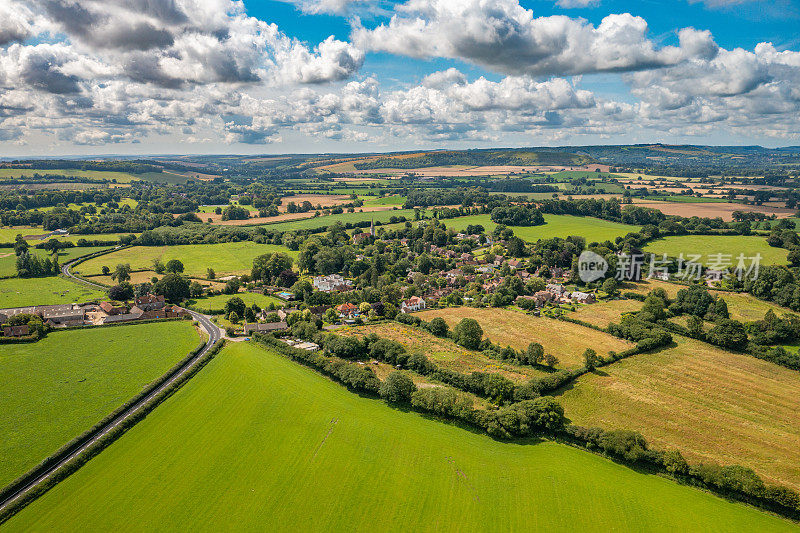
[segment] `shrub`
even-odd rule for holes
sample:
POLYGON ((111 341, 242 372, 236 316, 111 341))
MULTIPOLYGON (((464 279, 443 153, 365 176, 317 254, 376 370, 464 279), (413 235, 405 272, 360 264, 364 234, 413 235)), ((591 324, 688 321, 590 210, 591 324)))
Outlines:
POLYGON ((410 401, 414 392, 418 389, 411 378, 405 373, 401 371, 393 371, 381 385, 379 389, 380 396, 390 403, 406 403, 410 401))

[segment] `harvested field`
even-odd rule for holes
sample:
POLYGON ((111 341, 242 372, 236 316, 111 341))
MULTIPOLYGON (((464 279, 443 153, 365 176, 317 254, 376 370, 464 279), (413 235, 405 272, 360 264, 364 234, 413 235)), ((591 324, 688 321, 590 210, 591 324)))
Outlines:
POLYGON ((463 373, 468 373, 476 371, 497 373, 517 383, 526 382, 531 378, 545 375, 546 374, 531 367, 513 365, 492 359, 479 352, 468 350, 447 339, 439 338, 417 328, 393 322, 353 327, 336 330, 337 334, 347 336, 365 336, 371 333, 403 344, 409 352, 421 351, 427 355, 429 359, 444 368, 463 373))
POLYGON ((595 303, 581 306, 575 311, 567 314, 572 318, 580 320, 604 328, 610 323, 619 322, 623 313, 639 311, 643 305, 641 301, 630 299, 621 299, 595 303))
POLYGON ((719 217, 726 221, 734 220, 732 215, 734 211, 756 212, 770 215, 774 214, 781 218, 793 216, 797 210, 783 208, 741 204, 737 203, 701 203, 669 202, 645 200, 634 198, 633 203, 638 206, 656 209, 667 215, 677 215, 685 217, 695 216, 713 218, 719 217))
POLYGON ((650 354, 640 354, 603 368, 602 372, 585 375, 566 388, 560 399, 573 422, 580 425, 640 431, 656 448, 678 448, 690 460, 742 465, 753 469, 770 481, 784 483, 796 489, 800 489, 800 462, 796 459, 800 445, 800 373, 745 355, 734 354, 695 340, 676 336, 677 347, 650 354))
POLYGON ((478 321, 484 331, 484 335, 494 343, 503 346, 511 346, 517 349, 525 349, 532 342, 538 342, 544 346, 546 352, 555 355, 559 360, 559 366, 563 368, 574 368, 583 364, 582 354, 588 348, 593 348, 601 355, 606 355, 610 350, 619 352, 634 346, 629 342, 580 325, 544 317, 537 317, 510 310, 497 308, 482 308, 457 307, 424 311, 416 315, 428 322, 436 317, 443 317, 451 328, 464 318, 472 318, 478 321))

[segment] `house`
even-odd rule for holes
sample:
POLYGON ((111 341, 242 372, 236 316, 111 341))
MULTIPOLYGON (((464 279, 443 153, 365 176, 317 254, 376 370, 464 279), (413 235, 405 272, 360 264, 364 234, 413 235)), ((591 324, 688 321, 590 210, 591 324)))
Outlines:
POLYGON ((276 331, 282 331, 288 329, 288 324, 284 321, 279 322, 263 323, 252 323, 244 325, 244 331, 246 334, 250 334, 254 332, 262 333, 266 333, 276 331))
POLYGON ((486 264, 488 265, 483 265, 477 268, 476 271, 480 273, 489 273, 493 272, 496 268, 492 265, 490 265, 486 264))
POLYGON ((148 311, 163 308, 166 304, 164 295, 147 294, 134 299, 134 305, 144 311, 148 311))
POLYGON ((669 281, 669 273, 665 271, 657 271, 653 273, 652 278, 664 281, 669 281))
POLYGON ((124 306, 116 306, 107 301, 103 301, 98 306, 109 316, 122 314, 127 312, 127 308, 124 306))
POLYGON ((30 335, 30 328, 26 323, 25 325, 13 326, 7 326, 3 327, 3 337, 19 337, 26 336, 30 335))
POLYGON ((537 291, 533 296, 537 306, 541 307, 548 303, 552 301, 556 298, 556 295, 552 292, 548 290, 542 291, 537 291))
POLYGON ((408 313, 425 309, 426 305, 425 300, 417 296, 413 296, 407 300, 403 301, 401 305, 401 312, 408 313))
POLYGON ((559 284, 546 284, 546 290, 550 292, 559 297, 564 295, 567 291, 563 285, 559 284))
POLYGON ((508 264, 511 269, 515 270, 519 269, 522 265, 522 261, 516 259, 512 259, 508 261, 508 264))
POLYGON ((705 273, 705 279, 708 281, 720 281, 729 273, 725 270, 707 269, 705 273))
POLYGON ((346 291, 352 289, 353 281, 344 278, 338 274, 332 274, 327 276, 317 276, 313 278, 312 283, 313 288, 319 291, 324 292, 346 291))
POLYGON ((336 307, 336 310, 339 314, 339 318, 352 319, 358 315, 358 307, 353 304, 348 302, 340 305, 336 307))
POLYGON ((461 256, 461 260, 464 261, 472 261, 473 259, 473 258, 472 254, 468 253, 462 253, 461 256))
POLYGON ((578 291, 574 291, 571 295, 571 299, 576 302, 580 303, 589 304, 596 302, 596 298, 594 293, 589 293, 578 291))

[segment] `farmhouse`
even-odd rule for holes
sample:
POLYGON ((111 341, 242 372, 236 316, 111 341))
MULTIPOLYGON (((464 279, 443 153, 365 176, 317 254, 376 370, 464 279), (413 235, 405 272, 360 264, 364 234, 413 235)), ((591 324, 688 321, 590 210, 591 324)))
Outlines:
POLYGON ((425 300, 417 296, 413 296, 407 300, 403 301, 401 305, 401 312, 408 313, 425 309, 426 305, 425 300))
POLYGON ((134 299, 135 306, 145 311, 149 311, 162 308, 166 305, 164 295, 159 295, 148 294, 143 296, 138 297, 134 299))
POLYGON ((592 293, 587 293, 579 291, 576 291, 571 293, 571 299, 579 303, 583 303, 588 304, 596 302, 596 296, 592 293))
POLYGON ((319 291, 324 292, 346 291, 352 289, 353 281, 344 278, 338 274, 332 274, 327 276, 318 276, 313 278, 312 284, 313 288, 319 291))

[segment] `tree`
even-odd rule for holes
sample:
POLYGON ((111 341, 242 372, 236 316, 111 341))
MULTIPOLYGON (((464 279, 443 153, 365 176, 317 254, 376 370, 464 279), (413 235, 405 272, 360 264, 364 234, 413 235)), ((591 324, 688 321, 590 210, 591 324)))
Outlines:
POLYGON ((152 260, 153 270, 159 275, 164 273, 166 269, 165 265, 164 264, 159 258, 156 258, 152 260))
POLYGON ((703 331, 704 321, 699 317, 694 315, 690 315, 687 321, 687 328, 690 336, 698 338, 703 336, 703 331))
POLYGON ((251 276, 253 280, 258 280, 266 282, 270 282, 274 278, 278 276, 285 270, 291 270, 293 263, 293 259, 283 252, 277 252, 273 253, 269 253, 258 256, 253 260, 253 266, 251 270, 251 276))
POLYGON ((469 349, 476 349, 479 347, 483 334, 483 330, 476 320, 471 318, 464 318, 454 327, 454 335, 457 343, 469 349))
POLYGON ((595 350, 591 348, 587 348, 584 352, 583 357, 586 369, 593 370, 597 366, 600 361, 598 356, 595 350))
POLYGON ((226 302, 225 307, 225 314, 229 314, 234 311, 238 316, 244 316, 245 314, 246 305, 243 300, 239 297, 232 297, 226 302))
POLYGON ((110 269, 109 267, 104 265, 103 267, 102 265, 101 271, 103 275, 109 275, 110 273, 110 269))
POLYGON ((191 281, 189 289, 190 297, 194 298, 198 298, 202 296, 203 292, 203 286, 196 281, 191 281))
POLYGON ((334 308, 330 308, 328 309, 327 309, 324 315, 324 320, 329 323, 331 324, 335 323, 338 319, 338 315, 335 310, 334 308))
POLYGON ((379 389, 379 393, 388 403, 406 403, 410 401, 412 395, 417 389, 416 385, 406 373, 401 371, 393 371, 381 385, 379 389))
POLYGON ((211 280, 215 279, 216 275, 214 269, 209 267, 208 269, 207 267, 207 279, 211 280))
POLYGON ((448 325, 444 319, 440 317, 435 317, 429 324, 428 328, 430 332, 434 335, 438 337, 447 337, 449 330, 448 325))
POLYGON ((134 287, 134 296, 139 297, 144 296, 148 294, 152 291, 152 284, 146 282, 138 284, 134 287))
POLYGON ((168 273, 154 284, 153 291, 155 294, 162 295, 168 300, 173 303, 177 303, 190 296, 190 283, 188 278, 176 273, 168 273))
POLYGON ((108 292, 109 297, 111 300, 122 301, 130 299, 134 296, 134 289, 132 285, 128 282, 123 282, 119 284, 111 287, 108 292))
POLYGON ((223 290, 224 294, 234 294, 238 292, 240 287, 240 281, 236 278, 232 278, 226 282, 226 284, 223 290))
POLYGON ((541 364, 544 358, 544 350, 543 346, 539 343, 535 342, 531 342, 528 347, 526 352, 527 358, 526 363, 531 364, 541 364))
POLYGON ((544 357, 544 361, 547 366, 553 368, 557 365, 559 361, 557 357, 552 354, 547 353, 544 357))
POLYGON ((176 273, 184 273, 184 265, 180 260, 176 259, 170 259, 166 264, 165 268, 167 272, 176 273))
POLYGON ((118 264, 115 269, 114 273, 112 273, 111 278, 119 283, 131 280, 130 279, 130 274, 132 270, 129 264, 118 264))
POLYGON ((239 315, 234 311, 231 311, 228 316, 228 320, 233 323, 238 323, 239 319, 239 315))
POLYGON ((723 319, 714 327, 710 330, 706 336, 708 342, 720 346, 737 350, 743 350, 747 345, 748 340, 746 331, 743 324, 735 320, 727 319, 723 319))
POLYGON ((602 283, 601 290, 612 296, 616 295, 618 292, 618 284, 615 278, 612 277, 608 278, 602 283))

